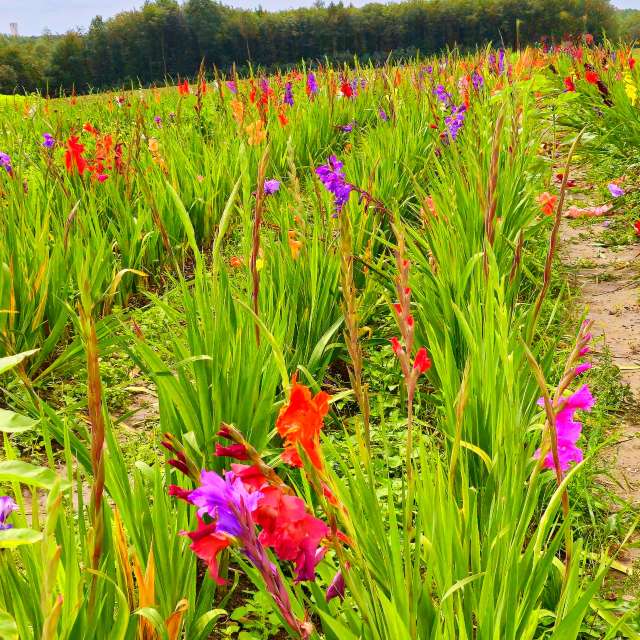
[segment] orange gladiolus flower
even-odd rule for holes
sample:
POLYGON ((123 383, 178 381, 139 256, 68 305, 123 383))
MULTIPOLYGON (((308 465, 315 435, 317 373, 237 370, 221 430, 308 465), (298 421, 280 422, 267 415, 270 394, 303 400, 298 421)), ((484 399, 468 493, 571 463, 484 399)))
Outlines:
POLYGON ((266 138, 266 132, 264 128, 262 120, 258 120, 246 126, 245 130, 249 137, 248 140, 249 144, 255 146, 261 144, 266 138))
POLYGON ((233 268, 238 268, 243 266, 243 262, 241 258, 237 256, 232 256, 229 261, 230 266, 233 268))
POLYGON ((190 91, 189 81, 186 78, 183 82, 178 85, 178 88, 179 94, 185 96, 185 95, 189 95, 190 91))
POLYGON ((299 253, 302 246, 302 242, 296 240, 296 231, 291 229, 288 233, 288 241, 292 256, 294 260, 297 258, 299 253))
POLYGON ((234 99, 230 103, 231 108, 233 117, 240 126, 244 119, 244 104, 239 100, 234 99))
POLYGON ((540 205, 541 210, 543 214, 549 216, 553 214, 558 197, 547 192, 544 192, 538 196, 537 200, 540 205))
POLYGON ((278 118, 280 123, 282 127, 286 126, 288 123, 288 119, 285 114, 283 110, 278 113, 278 118))
POLYGON ((329 395, 321 391, 313 398, 309 388, 297 383, 295 375, 291 383, 293 384, 289 401, 287 405, 283 407, 276 422, 277 431, 283 439, 285 449, 281 457, 284 462, 296 467, 302 467, 302 461, 298 452, 297 445, 299 444, 308 456, 314 467, 322 470, 322 461, 319 438, 323 424, 324 416, 328 413, 329 405, 329 395))

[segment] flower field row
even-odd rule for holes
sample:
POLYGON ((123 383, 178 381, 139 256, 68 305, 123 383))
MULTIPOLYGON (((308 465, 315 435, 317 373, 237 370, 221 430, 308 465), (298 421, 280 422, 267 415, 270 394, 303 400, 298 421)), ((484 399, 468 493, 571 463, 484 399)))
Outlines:
MULTIPOLYGON (((639 74, 629 49, 596 45, 587 37, 555 47, 454 53, 401 66, 308 69, 210 82, 204 72, 174 87, 55 99, 34 96, 0 103, 0 372, 3 387, 0 522, 0 638, 321 638, 329 640, 638 637, 638 612, 608 611, 601 592, 616 551, 592 542, 578 512, 592 460, 583 422, 599 401, 590 382, 593 339, 589 318, 563 306, 563 281, 556 267, 560 222, 568 207, 574 171, 608 159, 604 211, 616 210, 634 197, 633 154, 640 147, 639 74), (108 380, 119 361, 157 398, 156 427, 141 435, 153 447, 151 457, 131 447, 108 380)), ((124 410, 136 410, 130 379, 124 410)))

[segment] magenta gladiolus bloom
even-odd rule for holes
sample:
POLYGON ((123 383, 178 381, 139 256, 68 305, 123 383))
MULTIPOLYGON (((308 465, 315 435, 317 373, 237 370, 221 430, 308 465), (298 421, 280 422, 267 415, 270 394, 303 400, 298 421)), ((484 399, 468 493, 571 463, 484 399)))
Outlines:
MULTIPOLYGON (((583 452, 576 444, 581 434, 582 424, 574 419, 576 410, 590 411, 596 402, 587 385, 583 386, 570 396, 561 399, 556 416, 557 446, 560 468, 563 472, 568 470, 571 462, 580 462, 583 458, 583 452)), ((552 450, 549 450, 544 458, 543 467, 549 469, 555 469, 552 450)), ((535 455, 537 459, 540 455, 540 448, 535 455)), ((539 399, 538 404, 543 406, 543 400, 539 399)))
POLYGON ((227 81, 226 84, 227 87, 232 94, 237 94, 237 86, 235 81, 227 81))
POLYGON ((12 498, 8 496, 0 496, 0 530, 6 530, 12 528, 11 524, 6 523, 7 518, 9 517, 12 512, 18 509, 18 506, 12 498))
POLYGON ((592 368, 592 363, 588 362, 586 362, 576 366, 575 371, 575 375, 577 376, 586 371, 592 368))
POLYGON ((344 576, 342 570, 338 570, 338 571, 332 580, 326 592, 325 597, 326 602, 328 602, 334 598, 338 597, 342 600, 344 599, 345 591, 345 583, 344 576))

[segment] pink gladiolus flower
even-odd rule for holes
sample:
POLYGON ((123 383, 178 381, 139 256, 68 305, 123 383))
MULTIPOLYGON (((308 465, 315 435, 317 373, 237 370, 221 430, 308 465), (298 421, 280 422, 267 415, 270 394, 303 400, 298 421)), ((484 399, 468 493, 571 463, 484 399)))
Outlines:
POLYGON ((577 376, 588 370, 592 368, 592 363, 588 362, 586 362, 579 365, 575 368, 575 375, 577 376))
MULTIPOLYGON (((586 384, 575 392, 575 393, 560 400, 559 409, 556 414, 556 422, 558 457, 561 471, 568 471, 571 462, 580 462, 583 458, 583 452, 576 444, 581 434, 582 424, 574 419, 576 410, 589 411, 595 405, 595 400, 586 384)), ((550 449, 544 457, 543 468, 555 469, 552 450, 550 449)), ((535 453, 536 458, 540 457, 540 448, 535 453)), ((539 398, 538 404, 543 406, 543 400, 539 398)))

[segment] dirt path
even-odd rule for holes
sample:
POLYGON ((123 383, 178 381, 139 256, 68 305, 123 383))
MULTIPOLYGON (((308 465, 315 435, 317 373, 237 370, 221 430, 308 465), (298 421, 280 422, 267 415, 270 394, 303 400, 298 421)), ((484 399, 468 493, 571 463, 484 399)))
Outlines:
MULTIPOLYGON (((579 302, 589 308, 589 317, 594 320, 594 336, 601 336, 601 342, 595 341, 596 350, 605 344, 610 351, 614 364, 620 368, 623 383, 628 384, 633 397, 633 403, 616 430, 616 442, 604 453, 611 461, 612 476, 616 482, 602 480, 611 490, 635 507, 640 507, 640 393, 640 315, 638 270, 640 253, 638 245, 606 247, 598 240, 605 227, 604 220, 588 226, 572 227, 565 220, 561 229, 563 261, 570 269, 581 292, 579 302)), ((635 564, 640 560, 640 549, 630 548, 619 559, 628 566, 635 564)))

